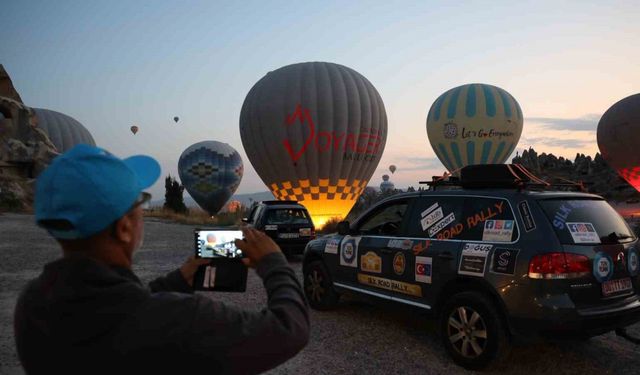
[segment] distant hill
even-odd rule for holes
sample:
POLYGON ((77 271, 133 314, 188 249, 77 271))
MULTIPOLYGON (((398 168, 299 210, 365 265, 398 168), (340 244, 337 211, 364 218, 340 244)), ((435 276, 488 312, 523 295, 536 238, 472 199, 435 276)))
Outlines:
MULTIPOLYGON (((261 192, 246 194, 237 194, 232 196, 229 201, 235 200, 240 201, 243 206, 249 206, 255 201, 272 200, 274 198, 271 192, 265 191, 266 192, 261 192)), ((198 205, 189 194, 185 190, 184 197, 185 206, 194 208, 199 207, 198 205)), ((150 206, 153 207, 161 207, 164 203, 164 199, 157 200, 151 201, 150 206)))
POLYGON ((640 194, 608 165, 599 152, 593 157, 578 153, 573 161, 545 153, 538 154, 532 147, 512 159, 512 163, 523 165, 537 176, 548 181, 553 180, 564 182, 568 180, 576 182, 582 182, 588 191, 602 196, 611 201, 634 201, 640 198, 640 194))

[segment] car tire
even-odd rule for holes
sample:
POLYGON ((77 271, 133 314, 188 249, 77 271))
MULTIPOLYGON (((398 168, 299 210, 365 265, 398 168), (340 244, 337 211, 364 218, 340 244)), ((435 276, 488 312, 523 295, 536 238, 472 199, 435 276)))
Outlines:
POLYGON ((306 267, 303 275, 304 279, 303 283, 305 295, 311 307, 317 310, 329 310, 336 307, 340 295, 335 291, 331 277, 323 262, 319 260, 315 260, 310 262, 306 267))
POLYGON ((485 368, 494 360, 505 355, 508 344, 508 338, 501 317, 494 304, 487 296, 474 292, 463 292, 454 295, 446 301, 441 311, 439 329, 443 345, 455 363, 469 370, 479 370, 485 368))

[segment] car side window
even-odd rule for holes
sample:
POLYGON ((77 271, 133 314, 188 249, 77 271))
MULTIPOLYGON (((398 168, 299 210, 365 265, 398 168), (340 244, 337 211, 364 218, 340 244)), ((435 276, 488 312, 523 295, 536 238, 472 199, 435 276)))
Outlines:
POLYGON ((258 220, 262 211, 263 211, 263 206, 257 206, 255 210, 252 217, 250 218, 250 222, 256 224, 258 223, 258 220))
POLYGON ((458 238, 463 240, 474 241, 501 242, 510 242, 515 241, 518 237, 518 230, 512 210, 508 200, 500 198, 480 197, 467 197, 465 200, 464 215, 464 225, 465 229, 458 238))
POLYGON ((422 196, 414 200, 414 204, 408 226, 408 235, 411 237, 423 237, 443 240, 454 238, 463 230, 462 223, 462 214, 464 197, 460 196, 422 196))
POLYGON ((358 230, 361 234, 370 235, 395 236, 400 235, 402 224, 408 205, 407 201, 399 201, 379 207, 368 215, 358 226, 358 230))

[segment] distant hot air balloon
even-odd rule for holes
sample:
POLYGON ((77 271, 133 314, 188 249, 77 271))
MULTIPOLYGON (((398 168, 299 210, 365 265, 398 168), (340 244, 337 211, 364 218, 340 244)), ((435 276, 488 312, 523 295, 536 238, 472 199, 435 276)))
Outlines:
POLYGON ((130 127, 131 132, 135 135, 138 131, 139 130, 138 126, 134 126, 136 125, 130 127))
POLYGON ((366 186, 377 166, 383 153, 387 134, 387 120, 384 105, 380 96, 374 87, 364 76, 345 66, 323 62, 311 62, 289 65, 269 73, 255 84, 245 98, 240 117, 240 130, 243 146, 254 168, 277 199, 300 201, 308 210, 317 226, 322 227, 327 220, 333 217, 344 218, 350 210, 366 186))
POLYGON ((390 178, 388 174, 387 176, 386 174, 382 176, 383 181, 380 185, 380 188, 382 192, 391 191, 395 189, 394 183, 389 180, 389 178, 390 178))
POLYGON ((396 170, 397 169, 395 165, 390 165, 389 168, 390 172, 393 174, 396 170))
POLYGON ((176 121, 176 124, 179 120, 179 117, 175 116, 173 119, 175 123, 176 121))
POLYGON ((603 157, 612 168, 631 185, 637 190, 640 191, 640 139, 640 94, 635 94, 619 101, 613 105, 604 113, 599 122, 597 130, 597 140, 598 146, 603 157))
POLYGON ((211 215, 215 215, 225 204, 233 194, 239 185, 243 175, 243 162, 237 151, 228 144, 215 141, 203 141, 190 146, 181 154, 178 164, 178 170, 182 184, 197 203, 211 215))
POLYGON ((438 158, 450 172, 454 171, 467 165, 478 164, 496 164, 503 163, 514 150, 522 133, 523 121, 522 111, 518 103, 507 91, 495 86, 484 84, 468 84, 451 89, 439 96, 431 107, 427 119, 427 132, 430 143, 438 158))

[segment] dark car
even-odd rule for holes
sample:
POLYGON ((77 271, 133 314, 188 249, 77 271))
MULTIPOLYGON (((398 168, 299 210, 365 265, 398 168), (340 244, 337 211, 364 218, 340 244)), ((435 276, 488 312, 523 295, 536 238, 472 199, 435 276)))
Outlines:
POLYGON ((589 337, 627 326, 640 320, 640 288, 637 239, 622 217, 600 196, 579 192, 549 191, 541 184, 519 179, 506 183, 466 179, 464 172, 458 187, 439 187, 422 192, 398 194, 381 202, 362 215, 351 226, 346 222, 339 223, 339 233, 310 242, 305 251, 303 262, 304 288, 311 306, 319 311, 336 306, 340 293, 351 292, 409 305, 429 312, 438 319, 438 330, 447 351, 458 365, 472 369, 482 368, 498 357, 511 338, 548 337, 589 337))
POLYGON ((281 248, 284 253, 288 255, 302 253, 308 242, 316 237, 314 224, 306 208, 302 205, 295 201, 262 201, 253 207, 248 218, 242 220, 255 228, 263 231, 271 237, 281 248))

